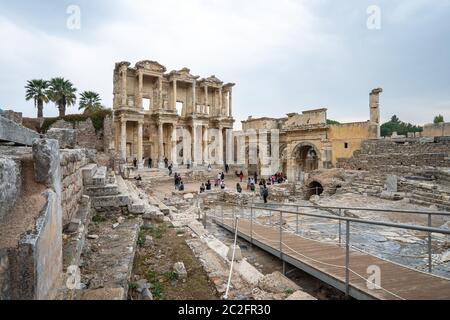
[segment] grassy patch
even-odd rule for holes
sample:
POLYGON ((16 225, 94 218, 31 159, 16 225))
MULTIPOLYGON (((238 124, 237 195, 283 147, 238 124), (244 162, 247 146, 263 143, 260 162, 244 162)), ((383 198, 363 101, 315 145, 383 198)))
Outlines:
POLYGON ((167 272, 165 273, 164 274, 165 278, 166 278, 171 282, 177 281, 178 279, 178 274, 174 272, 167 272))
POLYGON ((165 224, 160 224, 162 225, 154 226, 153 227, 151 231, 153 237, 157 239, 161 239, 166 231, 167 231, 167 228, 165 224))
POLYGON ((107 221, 107 220, 104 216, 97 214, 92 217, 92 222, 96 223, 96 224, 107 221))
POLYGON ((142 228, 141 228, 138 235, 137 244, 139 247, 143 247, 145 245, 146 237, 145 230, 142 228))

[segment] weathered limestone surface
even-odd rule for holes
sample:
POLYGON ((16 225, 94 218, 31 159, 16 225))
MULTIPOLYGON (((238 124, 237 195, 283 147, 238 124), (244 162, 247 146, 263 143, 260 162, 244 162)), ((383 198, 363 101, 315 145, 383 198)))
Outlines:
POLYGON ((0 222, 5 215, 13 208, 16 200, 19 197, 20 193, 21 176, 20 175, 20 164, 10 158, 0 156, 0 222))
POLYGON ((33 144, 33 140, 39 138, 39 134, 32 130, 26 128, 15 122, 4 117, 0 116, 0 141, 5 141, 12 142, 23 145, 30 146, 33 144))
POLYGON ((77 131, 72 129, 65 129, 53 128, 46 132, 46 134, 47 138, 51 139, 58 140, 61 149, 62 148, 73 148, 76 146, 77 140, 77 131))

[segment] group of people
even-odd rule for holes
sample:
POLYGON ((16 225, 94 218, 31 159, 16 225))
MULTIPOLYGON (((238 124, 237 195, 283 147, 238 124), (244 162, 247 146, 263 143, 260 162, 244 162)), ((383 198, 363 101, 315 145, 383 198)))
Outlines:
POLYGON ((184 184, 182 180, 181 175, 177 173, 175 173, 174 179, 175 189, 179 191, 184 191, 184 184))

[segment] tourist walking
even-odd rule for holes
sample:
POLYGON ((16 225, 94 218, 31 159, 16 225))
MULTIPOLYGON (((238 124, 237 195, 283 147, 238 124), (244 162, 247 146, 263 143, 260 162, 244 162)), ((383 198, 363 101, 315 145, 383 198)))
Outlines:
POLYGON ((164 160, 165 166, 165 168, 168 168, 169 164, 169 159, 168 161, 167 156, 164 160))
POLYGON ((243 172, 241 171, 239 175, 240 181, 242 183, 244 176, 243 172))
POLYGON ((206 184, 206 189, 207 191, 211 191, 211 183, 209 179, 206 184))
POLYGON ((200 193, 204 193, 206 188, 204 183, 202 183, 202 185, 200 187, 200 193))
POLYGON ((148 159, 148 168, 152 168, 153 161, 151 157, 148 159))
POLYGON ((242 188, 239 182, 238 184, 237 182, 236 189, 238 193, 242 193, 242 188))
POLYGON ((184 191, 184 184, 182 180, 180 182, 179 189, 178 190, 180 191, 184 191))
POLYGON ((137 158, 134 158, 133 163, 133 165, 136 169, 137 167, 137 158))
POLYGON ((222 179, 220 186, 221 189, 224 190, 226 186, 225 185, 224 179, 223 181, 222 179))
POLYGON ((267 186, 264 185, 263 188, 263 195, 264 203, 268 203, 267 199, 269 195, 269 192, 267 186))
POLYGON ((172 173, 173 165, 174 164, 170 164, 168 167, 169 173, 169 177, 172 176, 172 175, 173 171, 172 173))

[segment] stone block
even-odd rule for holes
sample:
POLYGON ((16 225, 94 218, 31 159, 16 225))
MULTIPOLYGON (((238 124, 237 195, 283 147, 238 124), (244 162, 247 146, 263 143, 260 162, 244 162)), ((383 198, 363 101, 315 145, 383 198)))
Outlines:
MULTIPOLYGON (((234 261, 236 262, 241 261, 243 257, 242 254, 240 247, 237 244, 235 247, 235 252, 234 261)), ((230 245, 228 251, 227 255, 227 259, 230 261, 232 261, 233 257, 233 245, 230 245)))
POLYGON ((186 279, 187 277, 187 271, 183 262, 177 262, 176 264, 175 262, 173 269, 176 274, 177 274, 179 279, 186 279))
POLYGON ((398 192, 398 177, 395 175, 388 175, 386 181, 386 191, 391 192, 398 192))
POLYGON ((50 139, 58 140, 60 147, 61 148, 65 149, 66 148, 75 148, 77 139, 77 134, 76 130, 70 129, 53 128, 46 132, 46 136, 49 140, 50 139))
POLYGON ((36 139, 33 143, 33 154, 34 164, 35 178, 36 182, 43 183, 47 184, 49 186, 53 186, 56 184, 61 185, 60 165, 60 161, 59 144, 57 140, 41 139, 36 139))
POLYGON ((83 184, 86 186, 91 186, 93 183, 93 178, 95 174, 97 169, 97 165, 95 164, 89 164, 81 168, 83 180, 83 184))
POLYGON ((0 141, 14 142, 14 143, 28 146, 32 146, 35 139, 39 139, 40 135, 37 132, 24 127, 19 124, 4 117, 0 115, 0 141))

